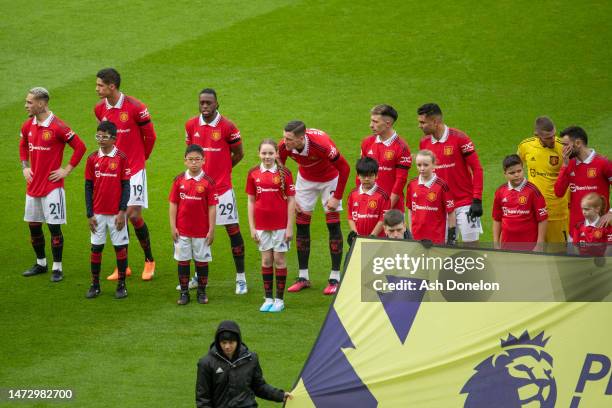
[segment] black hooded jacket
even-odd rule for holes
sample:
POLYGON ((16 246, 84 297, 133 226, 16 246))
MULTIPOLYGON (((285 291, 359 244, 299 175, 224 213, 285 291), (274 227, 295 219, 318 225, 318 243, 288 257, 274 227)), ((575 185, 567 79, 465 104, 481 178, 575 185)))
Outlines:
POLYGON ((284 401, 284 391, 273 387, 267 384, 264 379, 257 355, 249 350, 247 346, 242 342, 239 326, 233 321, 223 321, 219 325, 215 335, 215 341, 211 344, 208 354, 199 360, 197 367, 196 396, 196 408, 244 407, 257 407, 255 396, 263 399, 280 402, 284 401), (231 360, 226 357, 221 348, 219 341, 219 334, 225 331, 235 333, 238 337, 238 346, 231 360))

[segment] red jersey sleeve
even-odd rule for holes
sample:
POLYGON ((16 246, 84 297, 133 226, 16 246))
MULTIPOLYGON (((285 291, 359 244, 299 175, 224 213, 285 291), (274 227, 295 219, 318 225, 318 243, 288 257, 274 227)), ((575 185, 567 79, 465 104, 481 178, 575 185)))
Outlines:
POLYGON ((544 197, 534 184, 534 189, 533 209, 536 216, 537 221, 540 222, 544 221, 548 219, 548 215, 547 211, 546 204, 544 197))
POLYGON ((411 189, 412 184, 409 180, 406 191, 406 207, 410 209, 412 208, 412 187, 411 189))
POLYGON ((134 115, 136 122, 139 127, 140 133, 143 141, 144 149, 145 160, 148 159, 153 149, 156 139, 156 133, 152 123, 150 114, 146 105, 142 103, 134 105, 134 115))
POLYGON ((608 245, 612 245, 612 226, 608 226, 605 231, 607 237, 606 241, 608 245))
POLYGON ((612 160, 607 160, 607 162, 604 169, 604 175, 608 180, 611 185, 612 183, 612 160))
POLYGON ((20 161, 27 161, 29 158, 29 152, 28 129, 29 129, 28 122, 30 121, 26 121, 22 126, 20 133, 19 149, 20 161))
POLYGON ((441 199, 447 213, 451 213, 453 212, 455 208, 454 201, 451 196, 449 192, 449 188, 447 184, 441 189, 442 193, 442 197, 441 199))
POLYGON ((237 128, 233 123, 231 123, 230 128, 230 132, 228 132, 228 134, 226 138, 226 142, 230 145, 237 145, 241 143, 241 136, 240 132, 237 128))
POLYGON ((564 197, 566 192, 569 185, 569 181, 570 173, 572 172, 575 165, 575 160, 571 159, 567 166, 562 166, 559 174, 554 186, 554 192, 557 197, 564 197))
POLYGON ((207 189, 207 198, 208 206, 214 206, 218 204, 218 197, 214 183, 211 178, 211 182, 207 189))
POLYGON ((252 176, 252 172, 249 172, 246 183, 245 191, 248 195, 252 195, 255 196, 256 194, 256 187, 255 182, 252 176))
POLYGON ((354 190, 350 192, 348 198, 348 204, 347 219, 349 220, 353 220, 352 215, 354 198, 354 194, 355 190, 354 190))
POLYGON ((387 196, 383 196, 381 199, 381 209, 378 220, 380 222, 382 222, 384 218, 385 213, 390 209, 390 200, 387 196))
POLYGON ((502 221, 503 213, 501 205, 500 190, 499 188, 495 193, 494 200, 492 208, 492 216, 493 220, 500 222, 502 221))
POLYGON ((350 174, 350 167, 345 159, 341 154, 337 153, 337 157, 332 163, 339 173, 337 185, 333 195, 339 200, 341 200, 350 174))
POLYGON ((88 180, 94 180, 94 162, 93 155, 91 155, 87 158, 86 162, 85 171, 85 179, 88 180))
POLYGON ((122 155, 121 160, 122 169, 121 174, 121 180, 130 180, 131 176, 130 168, 128 162, 127 156, 122 155))
POLYGON ((190 130, 190 124, 191 120, 188 120, 185 124, 185 142, 188 146, 192 144, 192 136, 190 130))
POLYGON ((295 186, 294 186, 291 172, 287 169, 284 169, 283 174, 285 181, 284 186, 285 184, 285 190, 284 192, 287 197, 294 196, 295 196, 295 186))
POLYGON ((408 177, 408 173, 412 163, 412 160, 410 152, 407 146, 402 146, 401 154, 397 156, 396 163, 396 178, 391 193, 401 195, 405 186, 408 177))
POLYGON ((280 161, 283 166, 286 164, 286 161, 289 153, 283 141, 281 141, 278 146, 279 161, 280 161))
POLYGON ((473 177, 472 181, 473 183, 473 198, 482 199, 483 186, 484 182, 484 173, 480 162, 473 143, 469 137, 465 136, 459 140, 459 147, 467 165, 471 170, 473 177))
POLYGON ((173 203, 178 204, 180 200, 179 191, 179 184, 177 179, 176 178, 173 182, 169 196, 169 201, 173 203))

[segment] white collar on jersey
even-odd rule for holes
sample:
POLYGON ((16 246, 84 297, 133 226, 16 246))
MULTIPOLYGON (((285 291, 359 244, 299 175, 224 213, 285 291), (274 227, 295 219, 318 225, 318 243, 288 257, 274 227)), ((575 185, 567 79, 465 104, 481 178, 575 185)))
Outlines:
POLYGON ((120 96, 117 102, 114 106, 109 104, 108 98, 105 98, 106 108, 109 109, 113 108, 120 109, 121 109, 125 98, 125 95, 122 93, 120 93, 120 96))
POLYGON ((507 185, 509 190, 514 190, 520 193, 527 183, 527 178, 523 178, 523 180, 517 187, 513 187, 509 181, 507 185))
POLYGON ((308 156, 309 146, 309 142, 308 137, 305 133, 304 138, 304 147, 301 152, 297 151, 296 149, 292 149, 292 152, 299 155, 304 156, 308 156))
POLYGON ((595 156, 595 149, 590 149, 592 150, 591 152, 584 161, 580 161, 580 160, 576 158, 576 164, 590 164, 593 160, 595 156))
POLYGON ((585 218, 584 226, 596 227, 600 219, 599 215, 592 223, 590 222, 585 218))
POLYGON ((263 173, 268 172, 272 173, 276 173, 277 171, 277 164, 275 164, 269 169, 266 168, 263 164, 260 164, 260 171, 263 173))
POLYGON ((202 114, 200 114, 199 119, 199 125, 201 126, 205 126, 216 127, 220 121, 221 120, 221 116, 219 112, 217 110, 215 118, 209 123, 206 122, 202 114))
POLYGON ((115 157, 116 153, 117 155, 118 150, 115 145, 113 148, 108 154, 103 153, 102 149, 99 149, 98 152, 98 157, 105 157, 103 156, 111 157, 115 157))
POLYGON ((361 184, 359 187, 359 194, 362 194, 373 195, 377 188, 377 184, 375 182, 373 186, 370 190, 366 191, 363 190, 363 186, 361 184))
POLYGON ((389 146, 393 143, 398 136, 396 132, 394 132, 392 136, 386 140, 384 141, 383 142, 378 134, 376 137, 375 143, 381 143, 388 147, 389 146))
POLYGON ((185 173, 185 178, 188 180, 193 179, 197 181, 199 181, 203 178, 204 174, 204 173, 203 169, 199 174, 194 177, 190 175, 189 171, 188 169, 185 173))
POLYGON ((39 124, 37 121, 36 116, 33 117, 33 124, 38 126, 41 127, 49 127, 52 120, 53 120, 54 116, 53 112, 49 112, 50 114, 47 119, 43 122, 39 124))
POLYGON ((447 125, 444 125, 444 131, 442 136, 438 141, 432 134, 431 137, 430 135, 432 144, 441 143, 445 143, 448 139, 449 133, 449 129, 447 125))
POLYGON ((423 176, 419 175, 418 180, 418 184, 426 186, 427 188, 431 188, 432 184, 433 185, 437 178, 437 176, 434 172, 433 175, 433 176, 429 181, 425 182, 422 177, 423 176))

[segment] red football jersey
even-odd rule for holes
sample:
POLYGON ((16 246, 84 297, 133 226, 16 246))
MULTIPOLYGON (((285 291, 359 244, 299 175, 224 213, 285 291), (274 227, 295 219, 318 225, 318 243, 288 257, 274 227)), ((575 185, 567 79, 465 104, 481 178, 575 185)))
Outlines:
POLYGON ((210 225, 208 216, 209 206, 213 206, 217 204, 217 197, 215 184, 212 178, 202 172, 197 177, 191 177, 187 171, 178 175, 174 180, 169 197, 170 202, 177 204, 178 207, 177 212, 176 225, 179 235, 194 238, 206 238, 210 225))
POLYGON ((42 123, 37 123, 35 116, 26 120, 22 126, 20 136, 20 161, 29 160, 31 169, 33 173, 33 179, 27 186, 27 194, 32 197, 43 197, 53 190, 64 186, 64 179, 54 182, 48 180, 50 172, 61 167, 62 163, 64 147, 68 143, 75 149, 69 163, 75 168, 86 151, 85 146, 74 132, 62 121, 52 114, 42 123))
POLYGON ((260 165, 253 168, 248 172, 246 187, 246 193, 255 197, 254 214, 256 230, 277 230, 286 228, 288 221, 288 206, 287 197, 295 196, 295 188, 291 173, 286 167, 281 172, 276 164, 270 171, 260 165))
MULTIPOLYGON (((381 141, 379 136, 375 135, 368 136, 362 141, 361 148, 361 157, 369 157, 375 159, 379 165, 378 176, 376 182, 383 190, 392 194, 397 194, 399 198, 394 208, 404 212, 404 190, 412 160, 409 148, 406 142, 395 133, 393 136, 385 141, 381 141)), ((359 180, 357 177, 357 184, 359 187, 359 180)))
POLYGON ((496 191, 492 211, 492 216, 495 221, 501 222, 501 235, 500 240, 502 248, 511 249, 533 250, 537 241, 538 233, 538 224, 548 218, 545 199, 535 185, 524 179, 522 183, 517 187, 513 188, 507 183, 502 184, 496 191))
POLYGON ((435 173, 448 183, 455 206, 459 207, 471 204, 473 198, 482 199, 483 183, 483 171, 473 143, 467 135, 460 130, 446 127, 445 135, 438 141, 429 135, 424 137, 420 143, 420 149, 428 149, 435 153, 436 161, 435 173))
POLYGON ((612 246, 612 226, 604 227, 598 227, 596 226, 599 220, 599 218, 592 223, 590 223, 585 220, 574 226, 574 232, 572 238, 573 244, 578 248, 580 255, 597 256, 604 256, 609 245, 612 246))
POLYGON ((232 174, 232 163, 230 146, 241 144, 241 137, 240 132, 233 123, 218 113, 215 118, 211 123, 206 123, 201 114, 190 119, 185 123, 186 139, 187 145, 194 144, 201 145, 205 153, 205 159, 204 170, 215 182, 218 194, 221 195, 232 188, 231 176, 232 174))
POLYGON ((129 166, 127 156, 115 147, 110 153, 105 155, 101 150, 92 153, 87 159, 85 171, 85 179, 93 181, 93 210, 95 214, 114 215, 119 213, 122 190, 121 180, 130 180, 129 166))
MULTIPOLYGON (((376 184, 368 191, 363 191, 362 186, 353 189, 349 195, 348 200, 348 207, 350 210, 347 214, 349 220, 355 222, 358 235, 367 236, 371 234, 377 223, 383 221, 384 214, 390 207, 390 200, 388 194, 376 184)), ((377 236, 385 237, 384 229, 377 236)))
POLYGON ((455 207, 452 195, 446 182, 436 175, 425 184, 420 180, 420 176, 411 180, 408 184, 406 199, 406 206, 410 209, 411 223, 411 231, 415 240, 420 240, 427 239, 438 244, 444 244, 446 235, 447 225, 447 215, 454 211, 455 207))
POLYGON ((105 121, 111 121, 117 128, 117 138, 116 147, 127 155, 130 171, 132 175, 145 168, 145 162, 148 158, 151 152, 156 139, 149 112, 146 106, 141 102, 135 98, 122 94, 115 106, 111 106, 107 99, 102 100, 95 106, 94 111, 96 117, 100 122, 105 121))
POLYGON ((581 207, 581 201, 583 197, 592 192, 596 193, 603 196, 606 206, 609 206, 610 185, 612 182, 612 162, 605 157, 598 154, 594 151, 582 162, 576 159, 571 159, 567 166, 562 167, 558 178, 555 184, 555 194, 560 197, 564 196, 568 186, 570 190, 570 235, 573 236, 575 227, 583 218, 581 207))

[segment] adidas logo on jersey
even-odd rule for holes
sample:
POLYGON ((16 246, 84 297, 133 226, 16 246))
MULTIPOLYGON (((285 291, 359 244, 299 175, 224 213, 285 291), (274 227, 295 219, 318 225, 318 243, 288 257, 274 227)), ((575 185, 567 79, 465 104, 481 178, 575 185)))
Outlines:
POLYGON ((570 176, 575 176, 575 173, 572 171, 570 174, 570 176))
POLYGON ((254 181, 259 182, 260 182, 260 179, 258 178, 254 181))
POLYGON ((224 372, 222 368, 220 367, 218 367, 216 371, 214 372, 218 374, 220 373, 223 373, 224 372))
POLYGON ((536 161, 535 157, 533 157, 532 156, 531 161, 536 161))
POLYGON ((109 120, 105 117, 103 117, 101 121, 101 122, 109 120))
POLYGON ((352 205, 357 206, 360 204, 356 202, 352 205))
POLYGON ((372 150, 371 149, 366 153, 369 154, 374 154, 372 150))
POLYGON ((99 163, 96 163, 95 166, 97 169, 99 167, 99 163))
POLYGON ((197 131, 194 135, 194 137, 200 137, 199 133, 197 131))
POLYGON ((417 193, 415 192, 413 195, 414 199, 415 198, 417 197, 417 193))
POLYGON ((180 189, 185 189, 185 186, 181 184, 180 187, 180 189))
POLYGON ((506 197, 505 196, 502 200, 503 203, 506 203, 508 201, 506 197))

